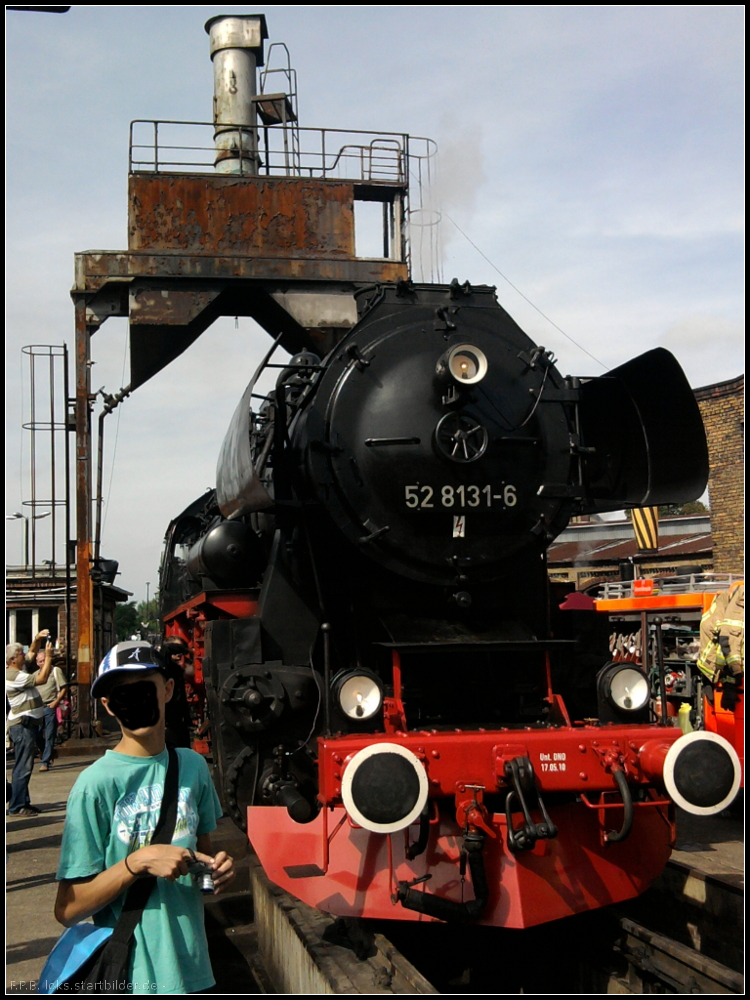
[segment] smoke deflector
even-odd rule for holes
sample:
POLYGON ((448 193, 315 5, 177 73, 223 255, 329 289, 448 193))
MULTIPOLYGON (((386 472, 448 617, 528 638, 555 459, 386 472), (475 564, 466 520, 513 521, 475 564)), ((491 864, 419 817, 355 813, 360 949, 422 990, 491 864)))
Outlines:
POLYGON ((616 510, 624 506, 642 506, 687 502, 700 496, 705 488, 709 470, 706 436, 699 408, 693 392, 678 362, 670 352, 657 348, 581 385, 579 409, 582 439, 587 449, 594 449, 585 456, 585 498, 582 509, 590 512, 616 510))

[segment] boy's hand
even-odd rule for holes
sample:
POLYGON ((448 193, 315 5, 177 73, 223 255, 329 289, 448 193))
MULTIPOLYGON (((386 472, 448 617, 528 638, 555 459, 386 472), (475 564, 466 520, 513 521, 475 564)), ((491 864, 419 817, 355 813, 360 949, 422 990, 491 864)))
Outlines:
POLYGON ((219 851, 214 858, 207 857, 201 854, 195 854, 199 859, 211 863, 214 870, 213 881, 214 879, 214 894, 218 893, 224 889, 228 883, 236 877, 236 873, 233 869, 233 859, 224 851, 219 851))
MULTIPOLYGON (((187 863, 190 859, 190 854, 188 850, 170 845, 150 845, 134 852, 126 858, 126 867, 138 877, 149 875, 164 878, 172 882, 181 876, 188 874, 187 863)), ((213 859, 200 855, 200 859, 210 863, 213 859)))
MULTIPOLYGON (((181 876, 188 874, 187 862, 191 860, 191 852, 185 849, 167 845, 151 845, 140 849, 127 857, 127 868, 138 876, 152 875, 174 881, 181 876)), ((221 851, 214 857, 195 851, 195 858, 211 866, 213 870, 214 888, 215 893, 222 891, 236 876, 233 866, 233 860, 225 851, 221 851)))

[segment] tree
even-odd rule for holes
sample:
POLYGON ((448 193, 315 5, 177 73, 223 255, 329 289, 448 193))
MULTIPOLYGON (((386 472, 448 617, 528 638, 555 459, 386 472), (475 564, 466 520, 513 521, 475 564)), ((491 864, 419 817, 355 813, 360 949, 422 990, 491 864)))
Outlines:
POLYGON ((159 608, 157 598, 147 601, 143 601, 138 604, 136 610, 138 623, 138 627, 143 634, 159 633, 159 608))
POLYGON ((708 513, 708 508, 701 501, 697 500, 681 504, 668 504, 659 507, 659 513, 660 517, 690 515, 708 513))
POLYGON ((135 602, 130 602, 126 604, 118 604, 115 611, 115 625, 118 642, 127 640, 140 629, 138 617, 138 613, 135 602))

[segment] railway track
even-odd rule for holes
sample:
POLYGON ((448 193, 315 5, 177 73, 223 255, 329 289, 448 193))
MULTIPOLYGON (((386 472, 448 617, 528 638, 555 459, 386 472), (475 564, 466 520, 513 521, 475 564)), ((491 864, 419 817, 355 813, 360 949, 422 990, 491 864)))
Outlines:
POLYGON ((616 946, 627 965, 626 976, 613 978, 625 988, 621 991, 635 994, 656 993, 691 994, 744 994, 744 980, 741 974, 687 946, 675 940, 653 931, 626 917, 620 917, 621 938, 616 946))
POLYGON ((670 937, 650 929, 617 910, 605 910, 521 932, 478 927, 459 929, 439 928, 389 927, 385 932, 440 993, 465 994, 523 993, 546 994, 744 994, 743 974, 670 937))

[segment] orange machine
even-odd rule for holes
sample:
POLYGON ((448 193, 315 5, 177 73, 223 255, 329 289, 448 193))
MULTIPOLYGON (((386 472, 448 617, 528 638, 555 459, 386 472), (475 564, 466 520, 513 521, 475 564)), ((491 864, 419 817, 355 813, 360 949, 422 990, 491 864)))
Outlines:
MULTIPOLYGON (((742 764, 742 787, 744 787, 744 692, 742 684, 709 683, 698 671, 696 665, 701 618, 708 612, 717 594, 742 581, 742 576, 706 573, 671 577, 642 579, 605 584, 601 595, 595 602, 597 611, 608 614, 612 625, 612 659, 632 659, 648 667, 653 675, 656 671, 654 649, 649 650, 649 640, 654 638, 656 619, 660 617, 666 682, 666 711, 676 724, 679 705, 687 701, 692 705, 691 720, 694 727, 719 734, 728 740, 736 750, 742 764)), ((655 682, 653 704, 656 715, 661 715, 661 700, 655 682)))

